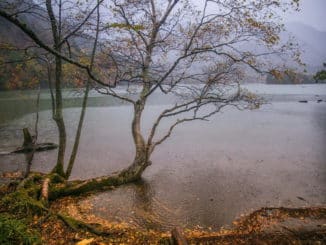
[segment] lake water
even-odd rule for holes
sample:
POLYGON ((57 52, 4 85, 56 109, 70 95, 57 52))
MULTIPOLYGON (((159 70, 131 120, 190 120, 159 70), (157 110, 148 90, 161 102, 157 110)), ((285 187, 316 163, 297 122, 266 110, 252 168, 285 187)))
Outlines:
MULTIPOLYGON (((251 84, 245 86, 250 90, 264 96, 269 101, 259 109, 251 111, 243 111, 227 108, 208 122, 196 122, 185 124, 174 131, 171 138, 158 147, 152 157, 153 164, 145 171, 142 181, 89 197, 96 215, 111 221, 126 222, 133 226, 168 230, 175 225, 191 228, 197 225, 216 229, 223 225, 228 224, 242 213, 265 206, 286 206, 290 207, 326 205, 326 85, 273 85, 251 84), (298 103, 305 99, 309 103, 298 103)), ((117 171, 130 164, 134 153, 130 127, 132 108, 109 97, 92 93, 87 111, 78 154, 72 175, 72 179, 96 177, 117 171)), ((0 92, 0 152, 21 145, 22 141, 21 128, 28 126, 32 129, 35 118, 35 92, 15 92, 0 92)), ((39 142, 57 142, 57 129, 51 118, 49 93, 42 91, 39 131, 39 142)), ((65 115, 68 132, 68 157, 80 110, 81 99, 77 94, 67 91, 65 95, 65 115)), ((145 112, 143 130, 147 132, 155 115, 173 101, 172 97, 166 98, 159 94, 154 94, 145 112)), ((24 155, 0 155, 0 172, 25 169, 24 155)), ((49 151, 35 154, 33 169, 40 171, 49 171, 55 162, 56 151, 49 151)), ((167 125, 163 125, 161 130, 166 129, 167 125)))

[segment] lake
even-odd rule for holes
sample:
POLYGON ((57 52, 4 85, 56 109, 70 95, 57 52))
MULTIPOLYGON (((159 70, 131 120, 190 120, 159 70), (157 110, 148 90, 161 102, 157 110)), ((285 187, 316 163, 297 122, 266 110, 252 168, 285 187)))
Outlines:
MULTIPOLYGON (((265 97, 267 101, 260 109, 249 111, 240 111, 227 107, 208 122, 194 122, 185 124, 176 129, 170 138, 156 149, 152 157, 153 164, 145 171, 142 181, 88 197, 86 201, 92 203, 92 210, 95 215, 113 222, 124 222, 136 227, 170 230, 175 225, 187 228, 198 226, 216 229, 231 222, 241 214, 265 206, 280 206, 293 207, 326 205, 326 84, 306 85, 280 85, 248 84, 246 88, 265 97), (298 103, 305 99, 309 103, 298 103)), ((92 92, 90 98, 75 166, 71 179, 84 179, 108 174, 126 167, 131 163, 134 151, 132 142, 130 125, 132 108, 112 98, 92 92)), ((27 126, 33 130, 36 92, 31 91, 0 92, 0 152, 22 145, 22 128, 27 126)), ((69 156, 80 111, 81 94, 67 90, 64 94, 65 100, 65 108, 64 113, 68 136, 67 158, 69 156)), ((48 91, 42 91, 39 130, 39 142, 57 142, 57 129, 51 118, 50 99, 48 91)), ((172 96, 166 98, 159 93, 152 95, 144 113, 143 130, 147 132, 155 116, 175 100, 172 96)), ((13 171, 25 169, 24 155, 0 155, 0 172, 13 171)), ((38 152, 34 159, 33 170, 46 172, 52 169, 56 156, 56 151, 38 152)), ((167 128, 166 124, 161 127, 162 132, 167 128)))

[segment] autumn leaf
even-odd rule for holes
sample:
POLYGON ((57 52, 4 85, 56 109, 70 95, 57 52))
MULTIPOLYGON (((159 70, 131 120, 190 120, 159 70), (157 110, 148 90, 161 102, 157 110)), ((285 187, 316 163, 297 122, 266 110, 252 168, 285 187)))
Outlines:
POLYGON ((96 239, 93 238, 89 238, 91 239, 85 239, 76 243, 76 245, 87 245, 91 243, 96 239))

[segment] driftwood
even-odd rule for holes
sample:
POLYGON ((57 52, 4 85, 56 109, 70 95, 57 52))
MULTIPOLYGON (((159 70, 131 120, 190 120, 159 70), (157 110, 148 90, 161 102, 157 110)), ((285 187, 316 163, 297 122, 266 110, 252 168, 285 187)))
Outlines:
POLYGON ((7 152, 1 152, 0 154, 2 155, 6 154, 21 153, 29 153, 35 151, 43 151, 55 149, 59 146, 58 145, 54 143, 36 143, 35 141, 35 137, 32 136, 29 131, 27 127, 23 129, 24 141, 22 146, 17 148, 13 151, 7 152))
POLYGON ((55 149, 59 146, 58 145, 53 143, 38 143, 33 146, 29 146, 25 147, 26 146, 19 147, 15 150, 11 152, 7 153, 9 154, 14 153, 25 153, 32 152, 34 149, 34 146, 36 151, 43 151, 55 149))
POLYGON ((35 144, 35 137, 32 136, 29 131, 28 128, 23 128, 23 132, 24 140, 22 148, 23 147, 29 147, 35 144))
POLYGON ((183 233, 179 227, 174 228, 171 232, 171 235, 172 241, 174 245, 188 245, 188 244, 183 234, 183 233))

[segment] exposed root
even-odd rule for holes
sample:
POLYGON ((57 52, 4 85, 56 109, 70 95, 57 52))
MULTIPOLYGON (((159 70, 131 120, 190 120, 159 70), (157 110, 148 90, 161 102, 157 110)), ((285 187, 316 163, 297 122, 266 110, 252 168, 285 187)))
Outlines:
POLYGON ((60 212, 59 209, 46 207, 46 201, 51 195, 52 190, 60 190, 60 194, 68 195, 68 193, 79 194, 89 191, 102 190, 115 185, 120 185, 133 179, 121 174, 84 181, 67 182, 59 176, 54 174, 48 175, 33 172, 29 177, 23 180, 17 187, 15 191, 5 195, 0 202, 0 212, 6 215, 11 219, 21 220, 27 226, 34 231, 38 231, 48 244, 57 244, 58 240, 69 243, 78 240, 83 240, 93 238, 97 242, 105 242, 133 244, 222 244, 279 244, 320 242, 326 240, 326 230, 321 222, 326 218, 326 207, 296 208, 262 208, 234 222, 234 226, 229 230, 222 229, 215 232, 185 231, 185 237, 181 230, 173 229, 171 235, 157 231, 142 231, 122 228, 118 229, 111 226, 101 225, 95 220, 92 224, 90 219, 80 220, 60 212), (312 220, 319 220, 317 224, 322 224, 316 228, 308 226, 306 230, 300 230, 286 223, 287 217, 300 222, 312 220))
POLYGON ((134 175, 128 173, 128 171, 121 171, 120 173, 107 176, 100 177, 87 180, 81 182, 80 180, 67 182, 66 185, 59 185, 51 187, 49 195, 49 200, 54 200, 61 197, 75 195, 80 195, 91 192, 98 191, 108 190, 108 189, 135 181, 139 179, 138 175, 134 176, 134 175))
POLYGON ((93 226, 65 215, 59 213, 55 213, 45 206, 48 204, 49 188, 51 181, 55 181, 59 182, 59 185, 63 185, 60 182, 62 179, 55 175, 43 175, 39 173, 32 173, 29 177, 21 181, 18 185, 15 191, 8 194, 3 197, 0 202, 0 211, 4 213, 8 213, 13 215, 18 218, 23 218, 32 219, 34 215, 38 215, 45 218, 40 218, 40 222, 37 223, 43 223, 47 218, 52 217, 57 218, 63 221, 67 226, 71 228, 76 232, 81 229, 89 232, 99 236, 107 236, 112 234, 107 231, 93 226))
POLYGON ((101 236, 108 236, 113 235, 108 231, 106 231, 101 229, 97 229, 97 228, 93 226, 83 222, 70 217, 59 213, 58 212, 57 217, 60 219, 69 227, 75 231, 77 232, 78 231, 81 229, 87 230, 88 231, 96 235, 101 236))
POLYGON ((34 173, 30 173, 28 177, 24 179, 18 184, 17 189, 28 188, 32 186, 32 185, 35 186, 38 184, 39 184, 43 177, 43 174, 35 172, 34 173))
POLYGON ((49 188, 50 178, 45 178, 42 185, 41 194, 41 198, 40 198, 43 204, 44 203, 46 206, 48 202, 49 191, 49 188))

